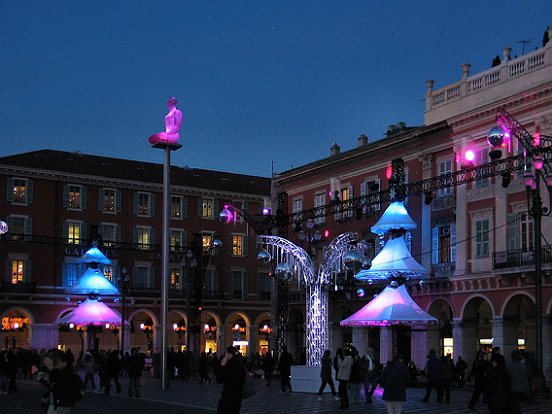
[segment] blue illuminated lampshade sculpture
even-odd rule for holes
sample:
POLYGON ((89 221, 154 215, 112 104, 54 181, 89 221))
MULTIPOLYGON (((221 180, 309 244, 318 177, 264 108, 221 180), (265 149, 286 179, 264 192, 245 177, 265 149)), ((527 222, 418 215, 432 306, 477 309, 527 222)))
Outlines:
POLYGON ((78 294, 99 296, 116 295, 120 294, 119 290, 107 279, 99 268, 99 265, 109 265, 113 262, 105 256, 96 246, 89 249, 82 257, 80 261, 88 265, 87 269, 74 284, 67 289, 67 293, 72 294, 78 294))
POLYGON ((390 204, 375 225, 371 227, 371 231, 376 234, 384 234, 393 231, 399 230, 408 231, 416 228, 418 226, 409 215, 402 201, 395 201, 390 204))

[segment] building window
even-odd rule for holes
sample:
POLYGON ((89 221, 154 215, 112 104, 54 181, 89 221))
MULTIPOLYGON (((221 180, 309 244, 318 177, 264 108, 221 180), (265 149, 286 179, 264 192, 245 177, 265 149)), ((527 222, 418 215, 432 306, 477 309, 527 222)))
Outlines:
POLYGON ((241 300, 245 299, 246 287, 245 272, 241 270, 231 270, 231 276, 232 290, 231 288, 232 295, 232 299, 241 299, 241 300))
POLYGON ((100 201, 100 210, 107 213, 117 213, 117 206, 116 202, 117 194, 116 190, 112 189, 105 189, 105 188, 101 190, 100 201))
POLYGON ((83 226, 82 222, 77 222, 69 221, 65 224, 67 225, 66 242, 66 243, 71 244, 81 244, 82 234, 82 226, 83 226))
POLYGON ((374 178, 376 179, 367 180, 361 183, 360 188, 360 196, 366 198, 361 198, 361 203, 363 206, 362 214, 371 214, 380 211, 381 207, 379 196, 380 184, 380 178, 374 178), (377 196, 369 197, 373 193, 379 194, 377 196))
POLYGON ((170 215, 170 219, 181 219, 187 217, 187 199, 181 196, 171 196, 170 215))
POLYGON ((181 268, 170 268, 170 289, 177 290, 182 290, 182 272, 181 268))
POLYGON ((454 263, 456 260, 456 228, 455 223, 451 225, 432 227, 432 264, 447 263, 454 263))
POLYGON ((236 256, 243 257, 244 255, 244 235, 242 234, 234 234, 231 236, 232 240, 232 253, 231 251, 232 256, 236 256))
POLYGON ((271 300, 272 280, 268 272, 260 272, 259 271, 257 281, 258 279, 259 299, 262 300, 271 300))
POLYGON ((150 266, 142 265, 138 265, 133 269, 132 286, 135 289, 151 289, 154 287, 153 276, 153 270, 150 266))
POLYGON ((139 226, 134 227, 134 243, 136 248, 140 250, 148 250, 154 244, 153 239, 153 230, 151 227, 139 226))
POLYGON ((62 287, 69 287, 76 283, 77 281, 86 269, 86 265, 78 262, 73 262, 74 258, 66 258, 66 260, 63 264, 62 271, 62 287))
POLYGON ((219 295, 219 281, 218 272, 213 269, 207 269, 205 273, 204 296, 207 299, 217 299, 219 295))
POLYGON ((298 213, 303 211, 303 201, 302 197, 298 197, 300 198, 294 198, 292 202, 292 213, 298 213))
POLYGON ((108 247, 114 247, 120 240, 120 229, 118 224, 108 223, 102 223, 99 228, 99 233, 101 237, 101 241, 103 246, 108 247))
POLYGON ((214 199, 212 198, 204 198, 206 197, 202 198, 202 204, 201 217, 204 218, 213 218, 214 216, 214 199))
POLYGON ((76 185, 67 185, 66 188, 67 188, 66 201, 66 205, 68 209, 81 210, 83 207, 82 203, 83 199, 83 187, 76 185))
MULTIPOLYGON (((487 147, 480 149, 476 152, 476 162, 480 165, 489 162, 489 149, 490 148, 487 147)), ((478 188, 488 187, 490 184, 490 178, 486 177, 488 178, 481 178, 475 181, 475 187, 478 188)))
POLYGON ((481 258, 489 256, 489 222, 488 218, 483 220, 479 220, 475 222, 475 235, 476 253, 475 251, 476 258, 481 258))
POLYGON ((32 236, 32 219, 25 216, 8 216, 7 221, 8 226, 10 230, 5 236, 12 240, 31 240, 32 236))
POLYGON ((533 218, 529 214, 525 213, 521 213, 520 216, 521 249, 524 251, 533 251, 534 247, 533 245, 534 239, 534 225, 533 218))
POLYGON ((169 234, 169 242, 170 250, 172 251, 179 252, 183 250, 183 245, 184 247, 185 243, 182 230, 174 229, 170 229, 169 234))
POLYGON ((114 267, 111 265, 105 265, 103 268, 103 274, 110 282, 114 282, 113 275, 114 267))
MULTIPOLYGON (((338 222, 340 221, 349 219, 353 217, 353 203, 352 202, 348 203, 342 203, 340 207, 336 209, 337 213, 334 215, 334 219, 338 222)), ((341 189, 339 192, 339 199, 342 201, 352 200, 353 196, 353 189, 351 186, 341 187, 341 189)))
MULTIPOLYGON (((324 192, 320 192, 322 193, 317 193, 314 198, 314 207, 316 208, 323 207, 326 203, 326 193, 324 192)), ((320 215, 314 219, 315 224, 323 224, 325 221, 325 211, 321 208, 320 215)))
MULTIPOLYGON (((452 161, 450 160, 444 160, 439 163, 439 176, 441 176, 452 173, 452 161)), ((452 187, 450 186, 444 187, 446 186, 440 186, 443 187, 438 190, 438 196, 442 197, 443 196, 447 196, 452 194, 452 187)))
POLYGON ((11 202, 14 204, 30 204, 32 201, 32 181, 26 179, 16 178, 8 178, 7 201, 11 202))
POLYGON ((204 252, 210 250, 213 246, 213 241, 214 233, 210 232, 203 232, 202 235, 202 248, 204 252))
POLYGON ((149 216, 153 215, 152 212, 152 195, 148 193, 139 192, 135 193, 134 206, 135 210, 135 214, 142 216, 149 216))
POLYGON ((23 283, 25 280, 25 261, 21 259, 15 259, 11 261, 11 282, 12 284, 23 283))

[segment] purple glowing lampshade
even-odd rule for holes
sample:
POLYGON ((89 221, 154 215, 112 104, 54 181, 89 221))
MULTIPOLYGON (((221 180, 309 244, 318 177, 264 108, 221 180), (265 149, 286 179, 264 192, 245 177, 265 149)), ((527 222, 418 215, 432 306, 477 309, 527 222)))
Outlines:
POLYGON ((112 264, 112 261, 105 256, 97 247, 93 247, 87 251, 81 258, 82 263, 89 263, 108 264, 112 264))
POLYGON ((78 307, 68 314, 58 320, 59 325, 69 324, 72 323, 76 325, 89 325, 102 326, 106 324, 109 324, 113 326, 121 326, 121 316, 110 308, 104 303, 94 299, 87 299, 78 306, 78 307))
POLYGON ((120 295, 118 288, 113 285, 103 274, 99 269, 88 268, 81 276, 75 284, 68 288, 66 292, 70 294, 83 294, 88 295, 90 294, 103 296, 112 295, 120 295))
POLYGON ((344 320, 340 322, 341 326, 353 327, 376 326, 407 325, 412 325, 437 322, 437 320, 422 309, 418 305, 410 296, 407 291, 405 285, 401 285, 397 287, 387 286, 383 291, 360 310, 344 320))

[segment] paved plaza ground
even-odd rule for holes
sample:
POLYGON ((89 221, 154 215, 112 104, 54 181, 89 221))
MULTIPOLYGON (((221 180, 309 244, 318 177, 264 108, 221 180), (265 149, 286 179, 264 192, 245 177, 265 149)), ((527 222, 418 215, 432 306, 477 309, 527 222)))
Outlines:
MULTIPOLYGON (((215 413, 222 386, 214 383, 201 385, 192 380, 172 382, 167 390, 161 391, 159 384, 153 381, 149 376, 145 375, 141 399, 130 399, 126 393, 127 379, 122 377, 123 392, 119 395, 113 393, 107 397, 98 389, 87 392, 81 403, 73 409, 73 414, 91 414, 95 413, 108 414, 154 414, 158 413, 169 414, 210 414, 215 413)), ((281 393, 277 379, 269 387, 258 379, 259 391, 255 396, 243 401, 241 414, 269 414, 282 413, 291 414, 324 413, 386 413, 385 402, 381 400, 381 390, 379 389, 372 404, 367 404, 361 394, 361 401, 351 402, 350 410, 339 410, 339 404, 327 393, 320 402, 316 395, 299 393, 281 393)), ((471 394, 471 388, 453 389, 451 403, 436 403, 434 393, 428 403, 420 402, 425 390, 421 388, 408 388, 407 401, 403 406, 403 413, 409 414, 432 413, 471 413, 466 406, 471 394)), ((42 386, 35 381, 18 381, 18 394, 0 395, 0 414, 35 414, 43 413, 40 403, 40 396, 43 391, 42 386)), ((524 414, 552 414, 552 400, 539 398, 536 405, 523 404, 522 410, 524 414)), ((476 407, 478 413, 488 413, 488 407, 479 403, 476 407)))

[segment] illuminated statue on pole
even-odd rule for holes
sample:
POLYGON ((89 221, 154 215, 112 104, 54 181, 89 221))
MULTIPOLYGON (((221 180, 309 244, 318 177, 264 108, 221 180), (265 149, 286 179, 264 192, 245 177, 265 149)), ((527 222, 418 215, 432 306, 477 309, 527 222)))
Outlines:
POLYGON ((179 139, 179 132, 182 122, 182 112, 176 108, 177 101, 174 97, 170 97, 167 102, 167 106, 170 112, 165 116, 165 132, 160 132, 153 135, 149 137, 149 142, 153 145, 160 143, 173 144, 177 144, 179 139))

